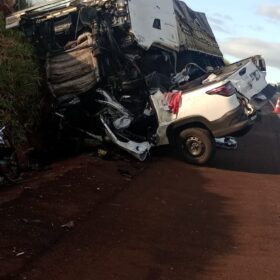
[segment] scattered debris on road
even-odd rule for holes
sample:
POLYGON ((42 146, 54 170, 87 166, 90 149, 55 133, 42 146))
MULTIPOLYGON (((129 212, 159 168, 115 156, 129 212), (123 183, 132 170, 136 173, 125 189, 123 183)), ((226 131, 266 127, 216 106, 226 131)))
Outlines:
POLYGON ((71 221, 63 225, 61 225, 61 227, 69 230, 73 229, 75 226, 75 222, 73 221, 71 221))
POLYGON ((226 138, 222 138, 216 139, 216 146, 219 148, 230 150, 236 150, 238 148, 238 144, 236 139, 232 137, 224 137, 226 138))
POLYGON ((18 273, 39 256, 58 242, 69 232, 76 230, 82 223, 88 219, 88 215, 94 211, 102 204, 109 201, 119 193, 128 187, 129 181, 124 179, 118 170, 124 170, 131 175, 131 180, 143 170, 147 166, 133 160, 114 159, 105 161, 98 158, 87 155, 81 156, 53 163, 48 170, 38 171, 34 171, 28 176, 32 176, 32 188, 28 179, 15 187, 1 188, 0 213, 1 226, 0 235, 0 277, 1 279, 18 273), (43 195, 43 199, 39 197, 43 195))
POLYGON ((19 252, 21 253, 17 253, 16 256, 17 257, 19 257, 25 255, 25 252, 19 252))

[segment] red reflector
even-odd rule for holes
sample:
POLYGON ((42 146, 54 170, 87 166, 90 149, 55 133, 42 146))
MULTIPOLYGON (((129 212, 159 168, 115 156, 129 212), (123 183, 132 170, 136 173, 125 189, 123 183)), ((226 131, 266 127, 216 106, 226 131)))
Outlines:
POLYGON ((206 92, 207 94, 212 95, 210 94, 214 95, 216 94, 228 97, 231 96, 236 93, 236 89, 235 88, 231 82, 230 82, 226 83, 226 84, 219 87, 218 87, 206 92))

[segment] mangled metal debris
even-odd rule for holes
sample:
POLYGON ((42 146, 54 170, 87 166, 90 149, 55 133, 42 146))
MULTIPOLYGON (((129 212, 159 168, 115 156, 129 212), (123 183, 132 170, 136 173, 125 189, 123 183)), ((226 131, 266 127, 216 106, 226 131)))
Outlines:
POLYGON ((231 137, 226 137, 222 138, 219 138, 215 139, 216 143, 216 146, 219 148, 229 150, 236 150, 238 148, 238 144, 235 138, 231 137))
POLYGON ((73 94, 77 95, 85 93, 94 87, 100 79, 97 59, 94 55, 93 44, 93 39, 90 33, 86 32, 79 36, 77 40, 68 42, 64 47, 64 51, 57 54, 47 53, 46 66, 46 72, 49 88, 52 94, 57 97, 69 94, 73 94))
POLYGON ((140 160, 145 160, 152 146, 175 144, 182 152, 188 162, 199 164, 205 163, 214 155, 215 139, 247 131, 253 125, 256 114, 245 94, 253 95, 259 93, 265 86, 265 62, 259 55, 225 67, 223 57, 205 14, 193 11, 184 2, 177 0, 152 1, 142 0, 133 0, 39 1, 33 0, 26 9, 19 8, 17 12, 7 18, 7 28, 19 26, 37 48, 39 57, 46 66, 46 76, 50 91, 56 98, 56 115, 60 117, 59 129, 74 131, 104 141, 111 141, 140 160))
POLYGON ((128 139, 124 139, 127 141, 122 141, 118 139, 104 119, 103 116, 100 116, 101 121, 105 127, 106 133, 109 137, 111 141, 137 158, 141 161, 145 160, 148 154, 151 147, 151 144, 148 142, 137 143, 128 139))

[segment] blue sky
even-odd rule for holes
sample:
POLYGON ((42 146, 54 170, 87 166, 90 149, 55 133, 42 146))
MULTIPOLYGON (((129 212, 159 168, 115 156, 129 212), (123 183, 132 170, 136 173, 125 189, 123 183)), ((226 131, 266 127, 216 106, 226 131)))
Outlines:
POLYGON ((207 13, 206 14, 221 48, 226 58, 233 62, 246 57, 256 54, 261 54, 266 60, 268 68, 267 71, 267 81, 273 83, 280 82, 280 0, 237 0, 233 1, 215 0, 185 0, 188 6, 194 10, 207 13))

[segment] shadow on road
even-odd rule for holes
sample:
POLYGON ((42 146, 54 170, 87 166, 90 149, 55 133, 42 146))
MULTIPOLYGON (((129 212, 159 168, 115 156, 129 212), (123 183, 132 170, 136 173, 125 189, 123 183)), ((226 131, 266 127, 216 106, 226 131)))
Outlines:
MULTIPOLYGON (((279 151, 280 141, 280 119, 271 113, 272 109, 269 104, 263 109, 271 112, 261 116, 251 131, 245 136, 237 139, 238 141, 238 150, 234 151, 218 149, 214 158, 207 167, 225 170, 243 172, 263 174, 280 174, 280 155, 279 151)), ((151 156, 162 157, 168 157, 178 161, 182 160, 181 156, 176 152, 167 146, 154 149, 151 156)))
POLYGON ((228 201, 226 198, 206 190, 206 186, 212 185, 208 179, 202 177, 197 169, 176 160, 161 158, 149 164, 145 171, 134 180, 126 191, 121 193, 110 203, 99 207, 98 211, 87 217, 86 222, 81 223, 79 227, 37 262, 33 263, 35 270, 30 274, 22 274, 29 279, 68 279, 78 279, 121 280, 144 280, 167 279, 172 280, 199 279, 199 275, 218 257, 229 254, 234 247, 233 234, 233 228, 235 224, 233 217, 227 213, 227 205, 228 201))
POLYGON ((129 178, 142 170, 141 164, 137 162, 116 160, 114 161, 106 161, 90 156, 83 155, 78 157, 56 163, 53 164, 49 170, 42 171, 35 174, 30 179, 12 187, 0 188, 0 279, 23 279, 20 275, 21 271, 25 271, 33 261, 43 256, 65 237, 71 229, 71 222, 68 229, 67 225, 70 221, 74 221, 75 228, 78 220, 80 221, 81 217, 88 216, 90 212, 94 211, 98 204, 110 199, 126 187, 129 183, 124 176, 125 174, 129 178), (127 171, 123 176, 122 170, 127 171))
POLYGON ((228 151, 218 150, 216 156, 210 166, 210 167, 214 168, 237 171, 244 172, 266 174, 280 174, 280 155, 279 151, 280 139, 280 121, 277 116, 271 114, 262 116, 249 134, 239 139, 239 147, 237 151, 228 151))

